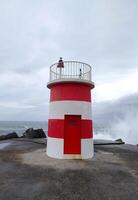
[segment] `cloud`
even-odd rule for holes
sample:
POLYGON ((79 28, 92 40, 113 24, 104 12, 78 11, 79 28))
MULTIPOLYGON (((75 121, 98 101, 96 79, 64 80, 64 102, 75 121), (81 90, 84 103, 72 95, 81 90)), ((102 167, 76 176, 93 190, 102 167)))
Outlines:
POLYGON ((109 76, 106 80, 106 76, 102 78, 98 81, 97 82, 95 89, 93 92, 94 94, 94 101, 98 102, 102 101, 106 101, 113 100, 120 98, 127 95, 129 91, 129 94, 134 94, 132 93, 138 92, 138 70, 133 70, 135 71, 129 70, 131 71, 127 70, 127 73, 122 71, 123 72, 119 75, 113 75, 115 76, 109 74, 109 76))
POLYGON ((100 137, 104 138, 109 139, 109 137, 114 139, 121 138, 127 143, 136 144, 138 144, 138 122, 137 124, 138 118, 138 93, 134 93, 134 94, 123 97, 115 101, 104 102, 95 104, 94 108, 93 109, 93 116, 95 124, 94 125, 96 129, 99 134, 98 139, 100 135, 100 137), (100 128, 98 130, 97 126, 98 127, 100 128))
POLYGON ((46 75, 49 71, 47 67, 46 69, 42 69, 31 74, 22 74, 10 72, 2 74, 0 76, 1 81, 0 86, 0 120, 12 120, 10 119, 17 120, 43 120, 43 118, 47 119, 48 115, 49 90, 45 87, 48 81, 49 80, 45 78, 45 73, 46 75), (35 113, 36 111, 36 115, 35 117, 35 113))
POLYGON ((37 1, 31 0, 27 1, 21 0, 6 0, 0 2, 0 25, 1 23, 0 35, 0 120, 13 119, 28 119, 32 120, 38 118, 43 120, 48 114, 49 91, 45 87, 49 77, 49 66, 58 60, 61 55, 66 60, 75 60, 87 62, 93 66, 93 80, 96 84, 94 91, 94 101, 97 102, 115 99, 119 98, 124 95, 137 91, 136 87, 137 83, 136 79, 138 62, 138 20, 137 22, 138 14, 137 10, 138 0, 131 2, 128 0, 86 0, 85 2, 78 0, 75 1, 71 0, 43 0, 37 1))
POLYGON ((137 47, 138 41, 137 37, 138 31, 137 20, 134 20, 138 17, 137 10, 137 1, 130 2, 129 0, 116 1, 102 0, 94 0, 92 1, 88 0, 84 2, 76 1, 44 1, 42 0, 38 2, 30 0, 29 2, 13 0, 15 1, 8 1, 0 2, 0 7, 1 19, 0 17, 1 26, 0 39, 1 37, 0 54, 0 65, 2 70, 14 70, 26 72, 41 68, 42 67, 47 67, 61 55, 67 59, 74 59, 83 60, 95 66, 95 72, 99 73, 103 72, 102 68, 109 71, 111 70, 116 71, 115 68, 135 68, 138 63, 137 54, 138 52, 137 47))
POLYGON ((1 25, 0 38, 1 43, 0 48, 0 63, 1 71, 7 71, 26 72, 26 73, 34 71, 35 69, 39 70, 40 68, 49 67, 48 61, 51 59, 55 52, 59 50, 58 43, 56 39, 56 35, 58 32, 60 22, 56 23, 56 19, 54 19, 50 12, 48 7, 49 5, 45 0, 45 4, 42 0, 39 5, 33 1, 30 1, 30 3, 26 3, 21 0, 20 2, 15 0, 11 2, 0 2, 0 11, 1 15, 0 20, 1 25))

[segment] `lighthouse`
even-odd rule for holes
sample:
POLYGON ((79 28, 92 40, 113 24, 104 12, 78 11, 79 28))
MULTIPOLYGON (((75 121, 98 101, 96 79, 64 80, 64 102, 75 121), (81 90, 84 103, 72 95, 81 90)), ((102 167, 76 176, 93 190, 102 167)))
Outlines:
POLYGON ((74 61, 64 61, 60 58, 59 62, 54 64, 50 68, 50 79, 46 86, 50 89, 50 98, 49 113, 48 126, 47 149, 47 155, 50 157, 62 159, 85 159, 92 158, 94 153, 93 144, 93 127, 92 118, 91 95, 91 91, 94 87, 94 84, 91 79, 91 73, 92 69, 90 65, 82 62, 74 61))

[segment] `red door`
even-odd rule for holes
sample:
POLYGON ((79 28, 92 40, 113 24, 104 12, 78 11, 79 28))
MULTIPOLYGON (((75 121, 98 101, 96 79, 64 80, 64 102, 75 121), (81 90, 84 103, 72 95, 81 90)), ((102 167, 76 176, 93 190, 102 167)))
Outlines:
POLYGON ((79 115, 65 115, 65 119, 64 132, 64 154, 81 154, 81 116, 79 115))

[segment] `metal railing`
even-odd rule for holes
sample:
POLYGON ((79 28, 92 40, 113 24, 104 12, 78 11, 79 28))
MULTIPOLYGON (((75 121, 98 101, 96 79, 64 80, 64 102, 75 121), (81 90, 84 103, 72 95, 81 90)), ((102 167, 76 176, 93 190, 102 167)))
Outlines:
POLYGON ((53 64, 50 68, 50 81, 58 80, 63 79, 80 79, 84 80, 91 81, 91 66, 85 63, 80 62, 76 61, 65 61, 63 62, 64 66, 63 68, 59 67, 58 68, 58 63, 53 64))

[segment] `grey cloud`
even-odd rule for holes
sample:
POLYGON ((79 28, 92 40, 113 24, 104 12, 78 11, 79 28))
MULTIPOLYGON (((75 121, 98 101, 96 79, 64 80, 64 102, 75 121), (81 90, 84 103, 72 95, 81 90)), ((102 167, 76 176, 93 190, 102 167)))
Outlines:
POLYGON ((93 113, 94 115, 95 120, 99 123, 100 121, 105 123, 105 121, 109 123, 114 123, 115 120, 115 123, 117 119, 123 119, 126 115, 126 114, 131 112, 132 110, 134 114, 135 113, 136 113, 138 109, 138 93, 133 93, 135 94, 128 95, 118 99, 114 101, 109 101, 97 103, 94 103, 93 113))
MULTIPOLYGON (((37 1, 31 0, 27 1, 21 0, 6 0, 0 2, 0 25, 1 23, 0 35, 0 102, 7 102, 8 106, 13 105, 18 107, 17 109, 0 108, 1 114, 0 119, 15 119, 22 118, 33 119, 34 115, 29 113, 39 113, 41 117, 48 114, 43 112, 45 105, 48 109, 47 101, 48 103, 49 93, 45 86, 48 79, 49 74, 48 67, 52 64, 61 56, 66 60, 78 60, 87 62, 93 66, 93 80, 97 83, 107 82, 129 74, 133 70, 137 69, 138 63, 138 20, 137 22, 138 14, 137 10, 138 6, 138 0, 121 0, 88 0, 84 1, 76 0, 77 1, 69 0, 43 0, 37 1), (19 105, 22 105, 20 110, 19 105)), ((97 112, 101 113, 99 104, 97 112)))
MULTIPOLYGON (((6 71, 27 72, 34 71, 35 69, 39 70, 40 68, 49 67, 49 61, 55 53, 55 49, 57 49, 56 44, 57 42, 54 37, 56 37, 51 33, 52 15, 50 21, 47 21, 47 16, 44 14, 47 10, 47 2, 43 3, 44 2, 40 3, 39 7, 33 0, 32 4, 21 1, 14 1, 10 2, 4 1, 6 2, 0 2, 1 6, 0 7, 1 14, 0 21, 1 25, 0 38, 0 66, 1 72, 6 71), (46 35, 42 37, 42 33, 46 35), (45 5, 45 11, 43 5, 45 5)), ((55 32, 56 35, 56 30, 54 30, 55 32)))
POLYGON ((99 103, 94 105, 93 109, 93 113, 94 123, 95 128, 98 127, 105 127, 110 130, 110 135, 114 138, 122 138, 125 142, 129 143, 138 144, 138 118, 138 93, 134 93, 136 94, 126 96, 113 102, 105 102, 99 103))
POLYGON ((101 67, 109 71, 115 68, 120 68, 137 67, 138 62, 137 57, 137 51, 138 41, 137 37, 138 31, 136 18, 138 17, 137 10, 138 2, 136 1, 131 2, 128 0, 117 1, 101 0, 94 0, 92 1, 88 0, 84 2, 76 1, 53 1, 39 1, 39 3, 35 1, 23 2, 25 1, 13 1, 9 3, 7 1, 1 2, 1 24, 2 24, 0 36, 1 37, 0 56, 1 68, 4 70, 14 70, 26 72, 41 68, 42 67, 48 66, 62 54, 65 59, 76 59, 89 62, 95 66, 96 72, 100 73, 101 67))

